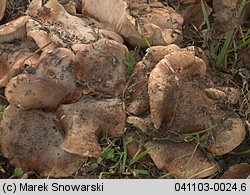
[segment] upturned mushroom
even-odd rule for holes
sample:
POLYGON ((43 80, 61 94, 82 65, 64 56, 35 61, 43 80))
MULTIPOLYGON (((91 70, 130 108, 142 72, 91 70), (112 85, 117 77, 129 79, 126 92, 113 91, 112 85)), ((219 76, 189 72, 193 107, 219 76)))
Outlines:
POLYGON ((10 105, 4 112, 1 124, 1 130, 0 143, 3 155, 10 160, 11 164, 17 167, 21 167, 23 170, 28 171, 32 170, 35 171, 43 177, 67 177, 78 171, 83 162, 83 159, 76 155, 71 154, 63 150, 59 147, 63 140, 63 133, 58 120, 54 114, 37 110, 27 111, 21 111, 10 105))
POLYGON ((56 112, 64 131, 66 132, 66 135, 62 144, 61 143, 61 148, 64 150, 74 154, 77 154, 83 157, 100 157, 101 153, 101 148, 98 142, 99 137, 102 133, 106 133, 110 136, 115 136, 121 134, 125 126, 126 116, 122 106, 122 102, 117 99, 97 100, 93 98, 83 98, 83 99, 73 104, 60 105, 56 112))
POLYGON ((194 51, 188 51, 183 50, 179 51, 175 51, 165 56, 164 59, 159 62, 151 72, 148 81, 148 91, 150 102, 150 112, 152 121, 157 129, 159 129, 163 121, 168 124, 168 130, 181 133, 186 132, 195 132, 211 128, 214 140, 208 143, 207 147, 214 155, 221 155, 230 151, 239 145, 244 139, 246 134, 244 125, 241 119, 233 113, 228 111, 228 115, 225 116, 224 111, 219 108, 215 108, 215 102, 205 94, 206 86, 203 80, 202 76, 204 76, 206 71, 206 65, 203 60, 195 56, 194 51))
POLYGON ((29 18, 29 16, 22 16, 12 21, 7 23, 0 26, 0 43, 9 42, 19 38, 22 38, 26 36, 26 23, 29 18))
POLYGON ((102 24, 103 28, 115 31, 126 39, 131 45, 136 46, 139 44, 144 47, 147 47, 147 44, 156 45, 165 45, 180 41, 182 39, 180 35, 181 33, 181 26, 183 22, 182 16, 178 14, 171 8, 167 8, 158 2, 157 4, 153 3, 149 4, 145 4, 141 3, 141 6, 131 6, 137 9, 130 9, 129 6, 130 1, 122 0, 82 0, 82 13, 88 15, 98 21, 102 24), (107 14, 108 12, 112 12, 112 14, 107 14))

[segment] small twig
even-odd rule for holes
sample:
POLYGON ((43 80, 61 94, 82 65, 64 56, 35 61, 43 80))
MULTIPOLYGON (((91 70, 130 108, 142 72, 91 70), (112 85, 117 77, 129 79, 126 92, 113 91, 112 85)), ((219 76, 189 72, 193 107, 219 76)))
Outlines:
POLYGON ((24 64, 25 61, 31 57, 36 54, 49 45, 53 43, 51 42, 48 43, 42 47, 38 49, 34 52, 28 56, 24 59, 22 64, 24 64))
POLYGON ((7 101, 6 97, 5 97, 1 95, 0 94, 0 98, 6 101, 7 101))

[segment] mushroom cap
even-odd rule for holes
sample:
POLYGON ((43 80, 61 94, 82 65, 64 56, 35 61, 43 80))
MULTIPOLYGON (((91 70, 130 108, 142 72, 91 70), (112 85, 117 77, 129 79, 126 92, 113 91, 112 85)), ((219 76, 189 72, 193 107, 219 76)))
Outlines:
POLYGON ((77 156, 66 152, 59 147, 63 140, 62 131, 57 119, 52 113, 46 113, 42 111, 35 110, 29 111, 21 111, 10 105, 4 112, 2 121, 0 143, 4 156, 9 159, 11 164, 17 167, 20 167, 26 171, 32 170, 38 172, 43 177, 66 177, 76 172, 82 166, 82 160, 77 156))
POLYGON ((0 22, 1 20, 4 16, 7 3, 7 0, 1 0, 0 5, 0 22))
POLYGON ((38 11, 42 6, 42 0, 32 0, 29 4, 28 8, 27 8, 25 13, 26 15, 35 16, 38 12, 38 11))
POLYGON ((188 143, 177 143, 168 141, 163 143, 150 142, 146 143, 146 147, 149 152, 149 154, 158 169, 169 171, 174 177, 179 178, 190 178, 188 179, 197 178, 202 178, 210 176, 216 173, 218 169, 218 164, 215 162, 209 162, 204 156, 200 150, 196 148, 194 144, 188 143))
POLYGON ((5 93, 6 97, 10 104, 15 106, 23 110, 34 109, 39 109, 48 108, 52 109, 57 107, 66 96, 66 89, 62 85, 58 84, 56 80, 43 78, 36 76, 37 75, 23 73, 11 79, 7 85, 5 89, 5 93))
MULTIPOLYGON (((143 47, 148 47, 144 39, 147 38, 151 45, 166 45, 181 40, 179 33, 181 34, 181 32, 177 30, 180 29, 183 21, 182 16, 178 14, 171 8, 166 8, 159 3, 162 7, 154 7, 154 4, 145 5, 141 3, 141 6, 138 6, 137 9, 131 9, 129 7, 130 2, 123 0, 82 0, 82 12, 88 15, 98 21, 103 23, 104 28, 111 30, 111 29, 118 33, 125 38, 131 45, 136 46, 139 44, 143 47), (112 8, 112 14, 107 14, 105 13, 110 12, 110 8, 112 8), (173 29, 178 31, 178 33, 174 32, 173 29), (136 18, 131 16, 135 16, 139 18, 136 18), (152 20, 148 18, 154 18, 152 20)), ((132 5, 134 8, 136 7, 132 5)))
MULTIPOLYGON (((0 52, 1 52, 0 57, 1 58, 0 65, 0 70, 1 68, 0 75, 0 87, 5 87, 11 78, 12 78, 23 72, 27 66, 33 67, 36 63, 39 56, 36 54, 32 54, 28 47, 29 43, 23 46, 19 44, 4 44, 2 49, 1 47, 0 52)), ((26 39, 25 41, 31 41, 26 39)))
POLYGON ((28 19, 26 26, 27 36, 34 39, 34 40, 39 48, 41 48, 42 51, 54 49, 58 44, 52 41, 52 39, 51 34, 43 30, 43 29, 42 25, 38 22, 32 19, 28 19))
POLYGON ((245 179, 249 176, 250 172, 250 164, 246 163, 239 163, 241 164, 236 164, 228 168, 230 169, 226 170, 220 178, 221 179, 245 179))
POLYGON ((172 88, 169 92, 165 100, 166 104, 164 110, 165 108, 165 112, 163 115, 162 121, 168 124, 168 130, 175 132, 189 133, 190 132, 196 132, 210 128, 214 126, 216 122, 216 118, 221 116, 222 112, 215 110, 215 102, 206 96, 206 95, 202 89, 199 85, 202 81, 198 78, 194 78, 193 80, 186 81, 188 80, 179 81, 178 84, 173 83, 172 88))
POLYGON ((122 102, 117 99, 98 100, 87 98, 85 98, 75 103, 71 104, 60 105, 56 112, 62 126, 66 134, 65 138, 61 146, 62 149, 71 153, 77 154, 84 157, 100 157, 101 153, 101 148, 98 142, 98 137, 104 132, 111 136, 115 136, 121 133, 125 126, 126 115, 122 107, 122 102))
POLYGON ((9 42, 19 38, 23 38, 26 34, 26 23, 29 18, 29 16, 22 16, 12 21, 7 23, 0 26, 0 43, 9 42))
POLYGON ((11 104, 16 106, 22 109, 40 109, 47 108, 52 109, 56 108, 59 104, 65 101, 72 102, 79 98, 80 95, 76 88, 74 74, 74 66, 73 61, 75 56, 71 50, 64 48, 58 48, 51 50, 47 50, 42 53, 39 59, 36 63, 36 68, 29 67, 25 68, 28 70, 32 70, 30 72, 21 74, 11 79, 7 86, 5 91, 7 99, 11 104))
POLYGON ((241 144, 244 139, 246 135, 246 130, 243 121, 237 116, 231 113, 231 117, 230 115, 225 117, 225 119, 220 119, 222 120, 217 121, 216 125, 217 125, 213 130, 212 132, 213 136, 213 140, 209 141, 207 146, 208 150, 214 154, 216 156, 225 154, 231 151, 239 145, 241 144))
POLYGON ((86 19, 85 20, 75 16, 70 15, 64 8, 57 0, 49 0, 45 5, 40 8, 40 2, 34 5, 36 6, 31 5, 30 11, 27 13, 36 18, 36 22, 30 22, 30 26, 27 29, 28 35, 34 38, 40 47, 46 45, 46 43, 51 42, 62 47, 70 47, 75 44, 85 43, 89 43, 93 42, 97 40, 97 35, 93 29, 89 25, 86 19), (35 24, 37 21, 40 25, 35 24))
POLYGON ((82 86, 85 91, 99 94, 103 94, 107 96, 117 97, 117 96, 121 95, 125 86, 127 73, 126 72, 126 66, 124 62, 127 51, 128 52, 127 48, 123 45, 114 41, 106 39, 102 39, 92 44, 88 44, 82 45, 81 49, 77 52, 75 61, 76 65, 75 77, 79 82, 82 86))
POLYGON ((150 135, 154 129, 153 126, 152 122, 151 121, 150 115, 149 115, 145 117, 129 116, 127 119, 127 123, 132 124, 136 127, 140 129, 143 132, 148 135, 150 135))
POLYGON ((166 55, 174 51, 177 51, 181 49, 175 44, 171 44, 167 46, 155 46, 148 48, 146 52, 147 52, 143 58, 142 61, 138 62, 135 66, 133 74, 134 75, 134 80, 132 84, 134 87, 133 91, 131 95, 131 101, 129 106, 127 109, 127 111, 135 115, 140 115, 149 110, 149 106, 148 85, 148 75, 159 61, 166 55))
POLYGON ((74 71, 75 67, 74 63, 75 57, 74 53, 69 49, 65 48, 54 48, 56 49, 48 50, 44 51, 40 56, 39 60, 37 61, 37 65, 36 74, 43 78, 56 80, 58 84, 62 85, 67 91, 66 90, 66 95, 72 93, 76 88, 75 80, 74 75, 74 71))
POLYGON ((170 104, 172 95, 176 87, 178 89, 179 82, 183 79, 193 77, 197 75, 202 76, 205 74, 206 68, 206 64, 202 60, 195 56, 194 52, 188 51, 175 51, 165 56, 155 67, 151 72, 149 77, 148 84, 148 92, 150 100, 150 105, 151 117, 154 124, 157 129, 159 129, 161 125, 162 121, 165 116, 167 111, 166 106, 170 104))

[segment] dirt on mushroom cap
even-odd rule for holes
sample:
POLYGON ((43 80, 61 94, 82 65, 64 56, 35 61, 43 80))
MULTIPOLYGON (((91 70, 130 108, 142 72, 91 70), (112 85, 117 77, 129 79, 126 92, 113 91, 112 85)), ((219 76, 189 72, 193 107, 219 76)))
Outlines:
POLYGON ((77 171, 82 164, 81 158, 75 155, 70 154, 59 148, 59 146, 63 140, 62 130, 57 119, 54 114, 36 110, 30 111, 21 111, 11 106, 5 110, 3 117, 1 135, 0 143, 4 156, 9 159, 14 166, 20 167, 24 170, 33 170, 38 172, 42 177, 65 177, 70 175, 77 171))
POLYGON ((182 16, 178 15, 172 8, 166 8, 162 5, 154 7, 154 4, 145 5, 143 4, 136 10, 130 10, 128 2, 124 0, 97 0, 93 1, 82 1, 82 12, 86 14, 95 19, 103 24, 103 28, 111 29, 126 38, 129 43, 134 46, 139 45, 146 47, 148 43, 144 43, 146 38, 151 45, 165 45, 180 41, 182 39, 180 35, 178 35, 182 33, 177 29, 180 29, 183 21, 182 16), (155 16, 152 22, 149 18, 152 11, 157 12, 152 14, 155 16), (158 16, 167 18, 164 23, 160 22, 161 20, 158 16), (113 14, 108 15, 105 13, 110 11, 111 7, 113 14), (135 12, 134 15, 140 16, 137 20, 133 16, 133 12, 135 12), (137 10, 140 13, 136 13, 137 10), (167 24, 167 26, 163 26, 167 24), (160 26, 156 25, 159 24, 160 26))
POLYGON ((101 39, 93 44, 88 44, 82 45, 77 53, 75 62, 76 66, 75 76, 79 84, 84 90, 86 94, 91 93, 102 94, 105 96, 117 97, 122 94, 124 88, 126 83, 127 72, 126 71, 126 67, 124 63, 125 57, 128 50, 125 46, 121 44, 111 40, 105 39, 101 39))

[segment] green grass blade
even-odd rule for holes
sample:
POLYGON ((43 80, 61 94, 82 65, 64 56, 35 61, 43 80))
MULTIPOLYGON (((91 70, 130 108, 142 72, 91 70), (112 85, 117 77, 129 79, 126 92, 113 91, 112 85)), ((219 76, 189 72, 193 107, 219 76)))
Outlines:
POLYGON ((149 173, 149 171, 147 170, 137 169, 133 169, 133 172, 137 174, 141 174, 148 175, 149 173))
POLYGON ((227 53, 233 37, 234 33, 234 29, 229 31, 228 30, 227 36, 221 51, 218 56, 216 61, 216 65, 221 66, 222 63, 225 57, 225 56, 227 53))
POLYGON ((148 154, 148 150, 146 150, 133 157, 131 161, 130 160, 130 165, 131 165, 137 162, 143 157, 147 154, 148 154))
POLYGON ((208 29, 212 28, 211 27, 208 16, 205 5, 204 0, 201 0, 201 4, 203 16, 208 29))
POLYGON ((130 75, 132 74, 134 67, 134 66, 136 63, 135 56, 130 52, 129 51, 126 55, 124 62, 127 66, 126 69, 127 73, 130 75))

